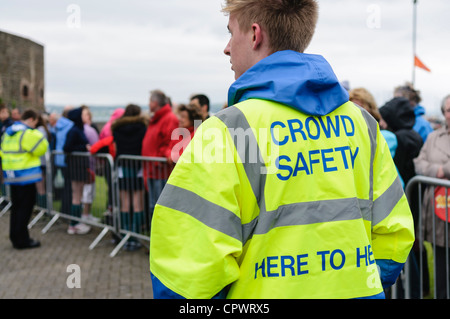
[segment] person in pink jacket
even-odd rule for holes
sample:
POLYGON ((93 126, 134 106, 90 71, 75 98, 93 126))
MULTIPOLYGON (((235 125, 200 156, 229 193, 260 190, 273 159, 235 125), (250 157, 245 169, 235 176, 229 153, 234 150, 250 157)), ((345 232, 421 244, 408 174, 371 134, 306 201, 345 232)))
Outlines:
POLYGON ((111 126, 113 122, 119 118, 124 114, 125 110, 123 108, 119 108, 114 111, 109 120, 104 126, 101 131, 99 135, 99 138, 100 140, 105 138, 108 137, 112 136, 111 126))

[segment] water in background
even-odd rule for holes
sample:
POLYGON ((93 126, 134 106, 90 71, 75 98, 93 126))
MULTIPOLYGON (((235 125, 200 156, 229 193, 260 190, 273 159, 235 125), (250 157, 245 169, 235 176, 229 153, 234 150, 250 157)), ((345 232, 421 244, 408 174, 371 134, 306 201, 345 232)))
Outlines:
MULTIPOLYGON (((118 108, 124 108, 124 106, 89 106, 93 117, 93 122, 102 124, 107 122, 114 111, 118 108)), ((55 112, 61 115, 65 106, 51 105, 46 106, 46 110, 49 114, 55 112)), ((212 104, 210 108, 210 114, 214 114, 221 110, 224 105, 218 104, 212 104)), ((144 114, 148 114, 149 112, 148 106, 140 106, 144 114)))
MULTIPOLYGON (((104 123, 108 122, 109 119, 113 112, 118 108, 125 108, 122 106, 89 106, 89 108, 92 114, 94 124, 95 123, 104 123)), ((54 112, 60 114, 62 114, 64 107, 65 106, 60 106, 53 105, 49 106, 46 106, 46 110, 49 114, 54 112)), ((148 112, 148 108, 146 109, 145 109, 141 107, 143 111, 144 112, 148 112)))

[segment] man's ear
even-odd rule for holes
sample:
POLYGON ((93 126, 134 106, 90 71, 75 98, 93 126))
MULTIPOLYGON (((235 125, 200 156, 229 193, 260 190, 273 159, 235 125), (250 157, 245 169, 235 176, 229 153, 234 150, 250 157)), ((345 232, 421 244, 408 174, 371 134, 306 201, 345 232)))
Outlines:
POLYGON ((263 43, 264 39, 264 35, 263 33, 260 25, 256 23, 255 22, 252 26, 252 33, 253 37, 252 41, 253 41, 252 45, 254 50, 256 50, 260 48, 263 43))

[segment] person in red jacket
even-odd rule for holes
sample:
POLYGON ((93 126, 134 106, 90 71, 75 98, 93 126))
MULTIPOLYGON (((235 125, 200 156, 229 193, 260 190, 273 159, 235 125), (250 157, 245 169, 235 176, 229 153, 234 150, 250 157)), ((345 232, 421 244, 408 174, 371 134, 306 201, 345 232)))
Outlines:
MULTIPOLYGON (((142 156, 147 157, 155 157, 168 159, 171 155, 171 144, 173 131, 179 127, 179 121, 177 117, 173 112, 166 95, 160 90, 151 91, 149 105, 150 111, 153 115, 150 122, 143 140, 142 149, 142 156)), ((149 163, 145 163, 143 172, 149 197, 150 213, 151 214, 158 198, 167 181, 168 178, 173 168, 173 164, 168 163, 154 162, 149 163)))

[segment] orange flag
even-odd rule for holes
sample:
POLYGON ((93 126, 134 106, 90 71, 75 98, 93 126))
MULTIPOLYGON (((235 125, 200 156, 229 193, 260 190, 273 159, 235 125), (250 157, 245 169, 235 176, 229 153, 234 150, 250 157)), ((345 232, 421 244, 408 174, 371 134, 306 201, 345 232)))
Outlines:
POLYGON ((429 72, 431 72, 431 70, 426 66, 425 65, 416 55, 415 58, 415 66, 423 69, 429 72))

